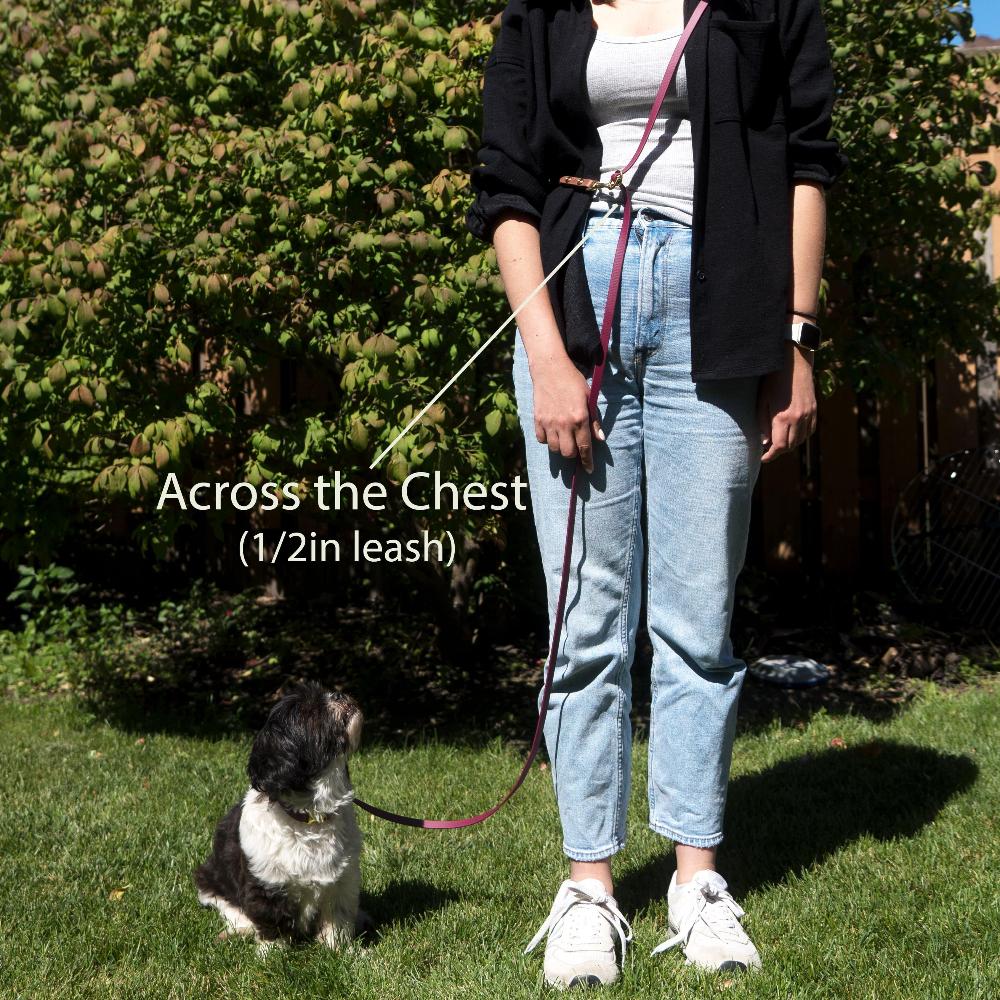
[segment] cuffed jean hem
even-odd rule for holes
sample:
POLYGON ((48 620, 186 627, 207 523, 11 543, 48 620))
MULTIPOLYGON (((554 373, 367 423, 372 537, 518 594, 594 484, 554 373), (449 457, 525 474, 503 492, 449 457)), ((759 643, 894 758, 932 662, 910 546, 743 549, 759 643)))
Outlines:
POLYGON ((625 844, 624 840, 616 840, 612 844, 605 848, 597 849, 578 849, 572 848, 564 844, 563 849, 564 854, 572 860, 577 861, 597 861, 602 860, 622 850, 625 844))
POLYGON ((648 825, 650 829, 681 845, 704 848, 714 847, 721 843, 724 838, 722 833, 705 836, 689 836, 658 823, 650 821, 648 825))

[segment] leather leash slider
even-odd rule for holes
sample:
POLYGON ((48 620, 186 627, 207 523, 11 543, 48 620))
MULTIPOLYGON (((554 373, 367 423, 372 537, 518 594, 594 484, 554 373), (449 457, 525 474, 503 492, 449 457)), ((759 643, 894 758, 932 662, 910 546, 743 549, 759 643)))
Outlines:
POLYGON ((608 182, 604 182, 597 179, 578 177, 570 175, 564 175, 560 177, 559 183, 582 188, 592 191, 604 188, 611 190, 621 185, 622 178, 622 174, 620 170, 615 170, 612 174, 608 182))

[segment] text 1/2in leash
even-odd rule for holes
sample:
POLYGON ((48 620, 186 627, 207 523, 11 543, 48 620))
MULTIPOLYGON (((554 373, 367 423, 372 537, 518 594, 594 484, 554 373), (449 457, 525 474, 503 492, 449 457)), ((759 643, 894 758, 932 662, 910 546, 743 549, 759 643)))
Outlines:
MULTIPOLYGON (((620 186, 624 194, 624 213, 614 259, 601 330, 601 359, 594 369, 588 399, 589 412, 592 421, 598 417, 597 404, 607 360, 613 318, 619 295, 624 259, 630 231, 631 215, 631 191, 622 182, 622 175, 636 163, 650 134, 662 103, 679 64, 686 43, 708 6, 707 0, 699 0, 676 45, 655 98, 639 145, 628 164, 613 172, 608 183, 591 179, 568 176, 561 177, 560 182, 595 192, 602 188, 612 189, 620 186)), ((432 829, 452 829, 470 826, 483 822, 497 812, 519 788, 528 772, 540 746, 563 625, 571 566, 579 480, 583 464, 578 456, 572 476, 559 593, 553 622, 541 705, 530 751, 515 782, 498 803, 483 813, 468 817, 450 820, 436 820, 405 816, 375 807, 355 797, 354 803, 376 816, 400 824, 432 829)))

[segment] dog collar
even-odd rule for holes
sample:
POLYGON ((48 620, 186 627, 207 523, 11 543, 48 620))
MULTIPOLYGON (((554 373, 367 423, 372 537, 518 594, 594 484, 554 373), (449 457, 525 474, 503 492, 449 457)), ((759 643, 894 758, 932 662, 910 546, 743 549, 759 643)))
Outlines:
POLYGON ((329 818, 330 814, 320 813, 315 813, 303 810, 296 809, 279 800, 275 800, 281 809, 295 821, 309 825, 326 822, 329 818))

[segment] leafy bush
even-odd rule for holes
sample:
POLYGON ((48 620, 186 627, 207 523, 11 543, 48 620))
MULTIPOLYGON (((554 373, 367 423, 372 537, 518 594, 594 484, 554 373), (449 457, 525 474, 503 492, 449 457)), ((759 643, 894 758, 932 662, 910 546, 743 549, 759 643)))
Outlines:
POLYGON ((837 84, 836 131, 852 162, 841 188, 832 196, 825 286, 829 289, 827 329, 834 334, 826 388, 838 381, 877 392, 913 383, 940 346, 976 353, 1000 328, 1000 286, 991 283, 982 261, 984 234, 1000 201, 986 191, 996 172, 982 157, 990 145, 1000 145, 1000 124, 996 119, 997 96, 990 85, 1000 74, 1000 57, 982 52, 971 58, 954 50, 957 43, 973 36, 970 5, 949 0, 899 0, 890 4, 869 0, 825 0, 823 7, 829 31, 837 84))
MULTIPOLYGON (((46 563, 71 531, 96 530, 115 510, 136 510, 135 537, 162 555, 188 514, 153 505, 166 476, 295 483, 302 496, 312 475, 338 470, 360 483, 430 465, 457 480, 499 477, 516 455, 516 421, 501 350, 486 359, 407 436, 387 464, 369 474, 369 462, 506 313, 494 255, 464 230, 469 175, 480 119, 480 78, 503 3, 435 1, 405 12, 371 0, 118 0, 0 0, 0 220, 0 559, 46 563), (300 375, 309 392, 273 405, 277 368, 300 375)), ((882 370, 911 374, 938 343, 969 349, 998 326, 997 295, 978 263, 977 230, 992 209, 975 156, 999 135, 985 86, 998 69, 997 58, 959 59, 950 44, 971 35, 971 15, 948 0, 828 0, 824 3, 841 91, 835 127, 853 163, 831 202, 828 327, 836 334, 829 377, 876 387, 882 370)), ((501 523, 441 514, 466 548, 460 571, 429 582, 458 607, 474 593, 477 546, 503 541, 501 523)), ((408 531, 421 522, 395 506, 367 531, 408 531)), ((341 513, 334 529, 350 529, 357 521, 341 513)))
MULTIPOLYGON (((6 217, 0 261, 0 382, 4 404, 0 556, 45 558, 81 517, 91 490, 103 503, 120 498, 147 512, 138 527, 139 541, 162 554, 184 514, 151 509, 167 472, 260 483, 273 479, 305 485, 313 473, 336 470, 363 482, 373 455, 477 343, 496 313, 502 291, 492 255, 472 246, 463 224, 469 151, 475 142, 481 63, 494 37, 488 20, 460 21, 456 5, 404 14, 370 1, 168 0, 160 4, 44 1, 26 5, 0 0, 0 112, 7 136, 0 160, 0 217, 6 217), (278 361, 295 363, 319 384, 319 393, 281 411, 246 403, 278 361)), ((497 474, 515 421, 512 402, 485 365, 453 397, 433 409, 374 476, 396 479, 430 460, 444 472, 485 479, 497 474)), ((481 522, 456 524, 470 534, 481 522)))
POLYGON ((102 605, 92 612, 79 601, 82 589, 69 567, 51 565, 38 569, 22 564, 19 568, 20 580, 7 598, 20 612, 21 629, 17 631, 0 630, 0 689, 53 691, 72 687, 91 672, 94 653, 114 659, 115 639, 133 620, 119 605, 102 605))
POLYGON ((259 624, 263 609, 256 604, 257 595, 251 588, 238 595, 227 595, 210 582, 197 578, 182 595, 163 598, 150 608, 127 608, 119 601, 102 602, 90 607, 81 602, 71 571, 58 566, 36 571, 22 566, 22 579, 10 598, 22 608, 20 631, 0 631, 0 687, 29 691, 79 690, 98 698, 113 697, 119 689, 145 688, 158 694, 183 690, 193 704, 197 691, 216 690, 222 678, 245 672, 252 653, 266 646, 268 651, 254 659, 264 670, 287 665, 279 636, 264 636, 259 624))

